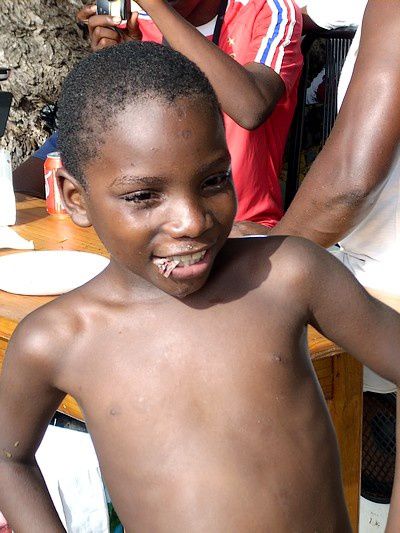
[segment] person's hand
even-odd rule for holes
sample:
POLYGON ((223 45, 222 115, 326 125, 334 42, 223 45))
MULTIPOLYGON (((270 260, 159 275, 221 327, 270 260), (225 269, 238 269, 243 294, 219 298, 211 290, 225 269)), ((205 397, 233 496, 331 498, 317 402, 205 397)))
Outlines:
POLYGON ((127 41, 134 40, 141 40, 142 36, 138 23, 138 12, 133 12, 129 20, 125 29, 120 28, 121 20, 119 17, 112 17, 108 15, 97 15, 96 6, 86 6, 79 11, 77 15, 77 19, 79 23, 84 23, 88 25, 90 39, 92 50, 95 51, 127 41))
POLYGON ((270 228, 260 224, 254 222, 248 221, 242 221, 240 222, 236 222, 234 223, 229 237, 233 238, 242 237, 250 235, 268 235, 270 231, 270 228))

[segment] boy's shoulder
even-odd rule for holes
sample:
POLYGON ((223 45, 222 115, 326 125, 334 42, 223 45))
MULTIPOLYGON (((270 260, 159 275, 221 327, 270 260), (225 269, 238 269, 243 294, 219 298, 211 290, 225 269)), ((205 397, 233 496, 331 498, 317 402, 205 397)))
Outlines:
POLYGON ((86 328, 88 312, 90 317, 90 308, 94 306, 86 290, 80 288, 58 297, 54 300, 40 307, 25 317, 18 325, 11 338, 7 352, 11 352, 13 357, 18 358, 22 364, 29 360, 29 364, 37 367, 52 366, 57 367, 60 361, 66 362, 70 351, 74 343, 79 339, 80 335, 86 328))
POLYGON ((313 268, 319 265, 327 257, 331 256, 325 249, 305 238, 292 236, 258 236, 233 239, 231 239, 229 244, 232 249, 233 253, 237 253, 246 261, 256 262, 262 268, 266 268, 283 269, 281 273, 285 273, 293 275, 301 275, 305 273, 305 268, 313 268))
POLYGON ((230 239, 228 245, 229 254, 234 260, 234 267, 236 279, 259 280, 254 284, 261 290, 273 291, 275 297, 278 290, 281 294, 289 294, 298 299, 301 293, 307 299, 310 290, 329 268, 334 260, 328 252, 318 245, 304 238, 289 236, 264 236, 262 237, 254 237, 230 239))

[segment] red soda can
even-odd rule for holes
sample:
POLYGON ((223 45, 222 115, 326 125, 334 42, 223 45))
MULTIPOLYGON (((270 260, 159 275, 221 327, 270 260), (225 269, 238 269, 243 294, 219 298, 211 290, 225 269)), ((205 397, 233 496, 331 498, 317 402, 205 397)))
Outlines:
POLYGON ((44 166, 45 189, 46 199, 46 208, 48 213, 52 215, 67 216, 68 214, 63 205, 56 177, 57 169, 62 167, 61 157, 59 152, 53 152, 49 154, 48 153, 44 166))

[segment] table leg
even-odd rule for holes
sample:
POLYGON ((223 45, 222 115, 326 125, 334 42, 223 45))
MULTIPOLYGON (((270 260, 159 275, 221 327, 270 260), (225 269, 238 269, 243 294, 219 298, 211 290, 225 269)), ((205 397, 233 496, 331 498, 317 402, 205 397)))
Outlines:
POLYGON ((333 379, 333 398, 328 403, 330 411, 336 431, 340 450, 343 483, 346 501, 348 508, 353 531, 358 533, 359 515, 359 507, 361 484, 361 459, 363 376, 362 365, 348 354, 343 353, 334 356, 333 367, 334 372, 333 379))

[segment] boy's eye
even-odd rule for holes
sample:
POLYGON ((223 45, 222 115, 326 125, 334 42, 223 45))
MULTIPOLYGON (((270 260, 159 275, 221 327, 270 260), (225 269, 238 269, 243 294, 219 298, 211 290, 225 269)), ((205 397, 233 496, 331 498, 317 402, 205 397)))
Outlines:
POLYGON ((155 200, 156 200, 157 197, 155 193, 151 191, 139 191, 137 192, 128 194, 122 198, 128 202, 132 202, 140 204, 141 203, 149 203, 155 200))
POLYGON ((227 172, 213 176, 208 177, 203 183, 203 188, 208 189, 215 189, 219 190, 225 188, 228 183, 230 183, 231 179, 231 170, 228 170, 227 172))

